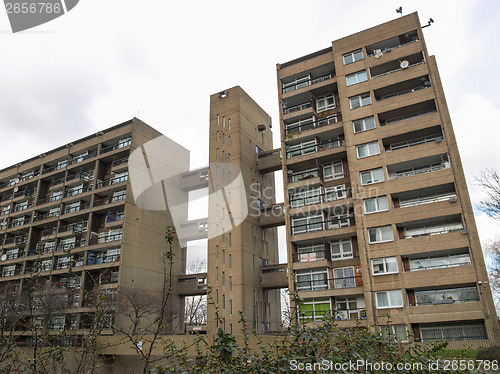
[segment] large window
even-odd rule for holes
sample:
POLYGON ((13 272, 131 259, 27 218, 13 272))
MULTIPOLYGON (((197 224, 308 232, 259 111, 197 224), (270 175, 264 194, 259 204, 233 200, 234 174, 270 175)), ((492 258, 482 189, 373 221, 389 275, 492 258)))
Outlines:
POLYGON ((389 291, 384 291, 376 292, 376 303, 377 309, 396 308, 403 308, 402 290, 391 290, 389 291))
POLYGON ((347 86, 349 86, 363 82, 367 81, 367 72, 364 70, 346 76, 347 86))
POLYGON ((384 175, 383 169, 381 168, 378 168, 374 169, 360 172, 361 182, 362 185, 366 185, 383 182, 385 180, 384 175))
POLYGON ((364 200, 364 204, 365 214, 368 214, 378 212, 386 211, 389 209, 388 206, 388 201, 387 196, 381 196, 379 197, 367 199, 364 200))
POLYGON ((298 257, 298 262, 308 262, 312 261, 321 260, 325 258, 325 249, 323 244, 312 244, 310 245, 303 245, 297 247, 298 257))
POLYGON ((344 177, 344 174, 342 161, 338 161, 330 164, 324 165, 323 166, 323 175, 324 181, 329 181, 342 178, 344 177))
POLYGON ((339 185, 325 188, 325 201, 327 202, 345 198, 347 197, 347 193, 346 189, 345 184, 341 184, 343 185, 339 185))
POLYGON ((286 124, 286 128, 287 134, 291 134, 308 130, 314 128, 314 117, 309 117, 311 118, 302 119, 295 122, 294 123, 286 124))
POLYGON ((334 284, 335 288, 349 288, 356 287, 355 277, 354 272, 354 267, 347 267, 343 268, 338 268, 334 269, 334 284))
POLYGON ((364 59, 362 49, 359 49, 354 51, 343 55, 343 59, 344 65, 345 65, 364 59))
POLYGON ((376 128, 375 120, 373 116, 369 117, 368 117, 356 120, 353 121, 354 132, 357 133, 369 130, 376 128))
POLYGON ((360 95, 359 95, 349 98, 350 106, 351 109, 354 109, 360 107, 366 106, 372 104, 371 97, 369 92, 368 92, 360 95))
POLYGON ((419 326, 422 341, 429 341, 444 340, 451 341, 474 340, 486 339, 488 338, 485 326, 483 321, 477 322, 470 321, 472 322, 455 323, 429 324, 423 324, 419 326))
POLYGON ((291 207, 298 207, 307 205, 316 204, 321 202, 321 192, 319 187, 307 190, 296 192, 290 195, 290 203, 291 207))
POLYGON ((300 307, 299 318, 308 321, 319 321, 323 320, 325 316, 331 314, 331 304, 329 298, 323 298, 319 299, 308 299, 304 300, 300 307))
POLYGON ((310 82, 310 75, 306 75, 306 76, 301 77, 294 80, 290 82, 282 84, 282 93, 285 93, 297 90, 301 88, 309 86, 310 82))
POLYGON ((364 308, 364 302, 363 298, 351 297, 345 298, 335 298, 335 308, 336 312, 335 319, 340 320, 349 320, 366 319, 366 311, 364 308))
POLYGON ((321 290, 328 289, 328 274, 326 268, 321 268, 319 269, 314 269, 297 271, 296 274, 297 289, 301 291, 308 291, 321 290))
POLYGON ((292 235, 296 234, 316 231, 323 230, 323 215, 315 215, 317 216, 299 217, 292 217, 292 235))
POLYGON ((395 257, 389 257, 387 258, 373 259, 372 262, 372 269, 373 275, 378 275, 387 274, 398 273, 398 269, 397 258, 395 257))
POLYGON ((316 140, 309 140, 311 141, 302 142, 298 144, 291 146, 288 147, 287 156, 287 158, 291 158, 316 152, 316 140))
POLYGON ((386 326, 380 326, 381 330, 381 333, 383 337, 386 341, 395 342, 407 342, 408 340, 408 335, 407 330, 405 325, 390 325, 386 326))
POLYGON ((330 109, 335 108, 335 101, 334 96, 333 94, 329 94, 318 98, 316 100, 316 111, 319 113, 330 109))
POLYGON ((372 142, 356 146, 357 154, 358 159, 380 154, 380 150, 378 141, 374 141, 376 142, 372 142))
POLYGON ((329 214, 328 219, 328 227, 329 229, 333 229, 350 226, 350 220, 349 215, 346 211, 346 213, 333 213, 329 214))
POLYGON ((389 224, 388 226, 377 227, 368 229, 369 238, 369 242, 370 244, 383 242, 392 241, 393 239, 393 235, 392 228, 389 224))
POLYGON ((296 182, 315 177, 319 177, 318 169, 314 168, 312 169, 308 169, 300 171, 295 172, 291 175, 290 180, 290 182, 296 182))
POLYGON ((415 227, 405 228, 405 237, 406 239, 410 238, 414 238, 418 237, 442 234, 459 231, 463 229, 463 225, 458 222, 454 223, 443 223, 427 225, 417 226, 415 227))
POLYGON ((330 242, 331 259, 334 260, 339 260, 347 258, 352 258, 353 256, 352 244, 351 239, 346 239, 348 240, 342 240, 334 241, 330 242))
POLYGON ((415 271, 436 269, 452 267, 459 266, 470 265, 471 261, 469 253, 463 254, 456 254, 443 256, 427 257, 418 258, 410 259, 409 262, 410 271, 415 271))
POLYGON ((423 291, 415 291, 416 305, 431 305, 444 304, 459 303, 475 301, 479 300, 478 292, 476 286, 471 287, 467 287, 450 289, 422 290, 423 291))

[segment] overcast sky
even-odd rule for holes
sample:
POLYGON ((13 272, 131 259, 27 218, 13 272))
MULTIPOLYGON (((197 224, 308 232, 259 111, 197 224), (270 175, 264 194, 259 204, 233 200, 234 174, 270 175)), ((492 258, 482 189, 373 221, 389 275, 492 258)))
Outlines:
MULTIPOLYGON (((113 0, 83 0, 66 15, 29 31, 12 34, 6 13, 0 13, 0 124, 2 144, 0 148, 0 169, 137 116, 191 151, 192 168, 207 165, 208 154, 209 95, 238 84, 272 116, 276 133, 279 129, 277 97, 276 65, 329 46, 331 41, 399 17, 395 9, 402 5, 404 15, 418 10, 422 25, 432 16, 435 23, 424 31, 429 53, 436 56, 473 201, 477 201, 481 194, 473 179, 486 167, 495 168, 498 162, 500 103, 498 65, 500 54, 497 38, 500 33, 500 6, 496 0, 405 1, 341 0, 319 1, 188 1, 184 2, 113 0)), ((478 212, 476 218, 482 242, 493 239, 500 230, 499 224, 478 212)), ((275 134, 275 146, 279 147, 279 135, 275 134)))

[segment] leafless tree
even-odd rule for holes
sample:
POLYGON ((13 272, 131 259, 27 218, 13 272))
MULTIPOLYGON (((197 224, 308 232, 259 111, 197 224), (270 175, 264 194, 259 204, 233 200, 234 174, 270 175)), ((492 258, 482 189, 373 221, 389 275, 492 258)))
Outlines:
MULTIPOLYGON (((186 325, 201 325, 207 323, 207 295, 199 295, 197 296, 190 296, 185 298, 185 310, 184 321, 186 325)), ((198 257, 197 258, 188 262, 186 270, 187 274, 196 274, 203 273, 207 271, 207 261, 198 257)))
POLYGON ((478 208, 484 212, 489 216, 497 220, 500 220, 500 176, 495 169, 486 169, 481 172, 481 176, 475 178, 476 182, 481 186, 486 195, 484 199, 479 202, 478 208))

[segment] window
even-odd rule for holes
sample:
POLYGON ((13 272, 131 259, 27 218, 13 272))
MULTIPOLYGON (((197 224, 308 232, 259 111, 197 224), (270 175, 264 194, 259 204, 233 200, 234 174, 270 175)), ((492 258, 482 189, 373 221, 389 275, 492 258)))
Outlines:
POLYGON ((294 80, 288 83, 283 83, 282 86, 282 93, 285 93, 297 90, 301 88, 309 86, 310 82, 310 75, 306 75, 306 76, 301 77, 294 80))
POLYGON ((321 192, 319 187, 304 191, 297 192, 290 195, 290 203, 292 208, 297 207, 321 203, 320 198, 321 192))
POLYGON ((59 200, 61 199, 63 195, 63 191, 62 190, 60 191, 54 191, 50 197, 49 200, 50 202, 59 200))
POLYGON ((329 181, 342 178, 344 177, 343 166, 342 161, 337 161, 339 162, 330 163, 332 164, 323 165, 323 177, 324 181, 329 181))
POLYGON ((374 141, 376 142, 372 142, 356 146, 357 154, 358 159, 380 154, 380 150, 378 141, 374 141))
POLYGON ((225 250, 222 250, 222 263, 225 264, 225 250))
POLYGON ((302 142, 298 144, 291 146, 288 147, 287 158, 291 158, 316 152, 316 140, 312 140, 310 141, 302 142))
POLYGON ((290 178, 291 182, 296 182, 300 181, 314 177, 318 177, 319 176, 318 169, 314 168, 310 169, 308 169, 300 171, 294 172, 291 176, 290 178))
POLYGON ((335 108, 335 101, 334 96, 333 94, 329 94, 318 98, 316 100, 316 111, 319 113, 330 109, 335 108))
POLYGON ((310 118, 301 119, 296 122, 288 124, 286 124, 286 132, 287 134, 291 134, 308 130, 314 128, 314 117, 310 117, 310 118))
POLYGON ((350 106, 351 109, 354 109, 360 107, 366 106, 372 104, 371 97, 369 92, 368 92, 360 95, 359 95, 349 98, 350 106))
POLYGON ((216 160, 220 159, 219 158, 219 148, 217 148, 216 151, 216 160))
POLYGON ((479 300, 478 292, 476 286, 471 286, 473 287, 468 287, 449 289, 424 290, 420 291, 415 291, 415 295, 416 305, 432 305, 447 304, 468 302, 477 301, 479 300))
POLYGON ((345 65, 364 59, 362 49, 359 49, 354 51, 343 55, 343 59, 344 65, 345 65))
POLYGON ((296 217, 292 217, 292 235, 303 233, 316 231, 323 230, 323 215, 317 215, 315 216, 311 216, 298 218, 296 217))
POLYGON ((408 341, 408 337, 407 330, 405 325, 389 325, 387 326, 381 326, 381 333, 383 337, 386 341, 393 342, 406 342, 408 341))
POLYGON ((328 243, 330 244, 331 257, 332 261, 337 260, 348 258, 352 258, 353 256, 352 244, 351 239, 346 239, 348 240, 340 240, 328 243))
POLYGON ((346 187, 345 189, 345 184, 341 184, 343 185, 339 185, 325 188, 325 200, 326 202, 346 198, 347 194, 346 187))
POLYGON ((373 129, 376 127, 375 120, 373 116, 369 117, 353 121, 354 132, 357 133, 373 129))
POLYGON ((399 308, 403 307, 402 290, 392 290, 390 291, 383 291, 375 293, 376 297, 376 303, 377 309, 395 308, 399 308))
POLYGON ((344 268, 338 268, 334 269, 334 284, 335 288, 349 288, 356 287, 356 285, 354 273, 354 267, 348 267, 344 268))
POLYGON ((488 339, 488 337, 485 326, 483 321, 477 322, 470 321, 472 322, 452 323, 445 323, 423 324, 419 326, 420 328, 421 337, 422 341, 432 341, 441 340, 454 341, 471 340, 488 339))
POLYGON ((232 289, 232 278, 233 277, 229 276, 229 290, 231 293, 232 289))
POLYGON ((463 229, 462 223, 457 222, 455 223, 441 223, 437 224, 425 225, 414 227, 404 228, 405 235, 405 239, 420 237, 425 236, 436 235, 459 231, 463 229))
POLYGON ((368 229, 369 239, 369 243, 371 244, 375 243, 391 241, 393 240, 393 235, 392 228, 389 224, 389 226, 386 226, 371 228, 368 229))
POLYGON ((384 175, 383 169, 382 168, 379 168, 370 170, 360 172, 361 182, 362 185, 366 185, 383 182, 385 180, 384 175))
POLYGON ((228 246, 231 247, 232 245, 232 235, 230 232, 228 235, 228 246))
POLYGON ((366 319, 366 311, 364 308, 364 299, 355 297, 349 297, 345 298, 335 298, 335 308, 336 312, 335 317, 336 320, 349 320, 366 319))
MULTIPOLYGON (((231 137, 232 136, 228 135, 228 146, 230 149, 231 145, 231 137)), ((229 158, 229 155, 228 156, 229 158)))
POLYGON ((356 84, 367 81, 367 74, 365 70, 364 70, 346 76, 347 86, 355 85, 356 84))
POLYGON ((298 262, 308 262, 325 259, 325 250, 323 244, 312 244, 310 245, 303 245, 297 247, 298 257, 298 262))
POLYGON ((80 184, 80 185, 67 189, 66 193, 66 197, 73 196, 79 194, 83 192, 83 184, 80 184))
POLYGON ((410 271, 415 271, 444 268, 459 266, 470 265, 471 263, 470 255, 467 253, 463 254, 460 254, 444 256, 428 257, 418 258, 409 260, 410 271))
POLYGON ((328 227, 329 229, 333 229, 350 226, 350 222, 349 215, 346 211, 346 213, 333 213, 329 214, 328 219, 328 227))
POLYGON ((386 211, 389 209, 388 206, 388 201, 387 196, 380 196, 382 197, 378 197, 364 200, 364 204, 365 214, 368 214, 378 212, 386 211))
POLYGON ((397 257, 390 257, 389 258, 385 258, 375 259, 372 260, 372 269, 373 275, 390 274, 394 273, 398 273, 397 257))
POLYGON ((229 267, 231 270, 232 266, 232 256, 233 255, 229 254, 229 267))
POLYGON ((216 133, 216 142, 219 142, 220 138, 220 133, 218 130, 216 133))
POLYGON ((296 273, 297 289, 303 291, 308 291, 321 290, 328 289, 328 277, 326 268, 321 268, 319 269, 314 269, 298 271, 296 273))
POLYGON ((321 321, 327 315, 331 314, 331 306, 329 298, 323 298, 319 299, 307 299, 300 305, 299 318, 308 321, 306 322, 315 321, 321 321))

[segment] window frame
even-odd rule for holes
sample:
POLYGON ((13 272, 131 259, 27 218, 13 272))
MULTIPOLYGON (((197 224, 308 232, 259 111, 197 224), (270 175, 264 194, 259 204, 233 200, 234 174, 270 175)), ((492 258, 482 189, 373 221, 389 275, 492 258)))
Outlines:
POLYGON ((372 101, 370 92, 367 92, 360 94, 349 98, 350 109, 352 110, 358 108, 367 106, 372 104, 372 101), (353 105, 355 102, 356 98, 358 100, 358 104, 357 105, 353 105), (367 98, 370 100, 367 102, 363 101, 367 98))
POLYGON ((380 196, 363 200, 364 214, 371 214, 380 212, 384 212, 389 210, 389 200, 387 195, 382 195, 384 196, 380 196), (375 210, 371 211, 368 211, 366 203, 369 201, 374 201, 375 203, 375 210), (387 208, 385 208, 381 209, 379 200, 385 198, 385 203, 387 208))
POLYGON ((335 261, 352 258, 354 257, 354 253, 352 243, 352 239, 350 238, 348 239, 340 239, 336 241, 332 241, 328 242, 330 249, 330 255, 331 261, 335 261), (334 255, 332 246, 337 245, 338 243, 339 249, 339 255, 338 257, 335 253, 335 258, 334 255), (350 252, 346 251, 344 247, 347 243, 349 244, 350 252))
POLYGON ((379 291, 375 293, 376 309, 385 309, 398 308, 402 308, 404 307, 404 303, 401 289, 397 289, 395 290, 379 291), (402 304, 398 304, 392 305, 391 297, 389 296, 392 292, 392 294, 396 293, 399 292, 400 299, 402 304), (379 303, 379 295, 381 295, 383 294, 387 295, 387 306, 380 306, 379 303))
POLYGON ((332 162, 328 164, 322 165, 323 173, 323 181, 326 181, 325 182, 344 178, 344 175, 345 177, 343 163, 340 159, 340 161, 332 162), (331 176, 326 176, 325 168, 326 169, 330 167, 331 169, 331 176), (337 173, 334 169, 340 165, 341 170, 342 171, 337 173))
POLYGON ((393 256, 391 257, 380 258, 372 259, 371 261, 371 265, 372 275, 375 276, 391 274, 395 274, 399 273, 399 267, 397 259, 397 257, 393 256), (374 265, 379 265, 375 263, 377 262, 381 264, 383 268, 383 272, 375 272, 375 270, 374 265), (389 259, 396 266, 396 270, 389 271, 389 259))
POLYGON ((373 116, 370 116, 366 117, 355 120, 352 121, 353 125, 353 130, 355 134, 375 129, 377 127, 376 124, 375 117, 373 116), (372 119, 373 121, 373 127, 368 128, 366 125, 368 119, 372 119), (357 131, 356 129, 356 125, 357 123, 360 124, 362 124, 363 128, 361 130, 357 131))
POLYGON ((381 167, 377 168, 376 168, 363 171, 360 171, 360 179, 361 185, 368 185, 380 183, 385 182, 385 176, 384 169, 381 167), (374 176, 374 172, 377 171, 381 171, 382 175, 382 180, 375 180, 374 176), (363 175, 369 173, 372 181, 364 183, 363 180, 363 175))
POLYGON ((361 83, 368 81, 368 74, 367 70, 361 70, 348 75, 346 75, 346 85, 349 87, 361 83), (355 78, 355 82, 350 82, 350 78, 354 78, 353 77, 355 78), (365 79, 363 81, 363 75, 365 79))
POLYGON ((380 155, 380 146, 378 141, 374 141, 370 142, 358 145, 356 147, 357 159, 361 159, 377 155, 380 155), (360 152, 361 148, 366 150, 366 154, 361 156, 360 152))
POLYGON ((335 98, 334 93, 329 94, 325 95, 319 97, 315 99, 316 108, 316 112, 319 113, 332 109, 334 109, 336 106, 335 98), (318 102, 323 99, 325 104, 320 107, 318 102), (333 103, 332 104, 328 104, 328 99, 332 99, 333 103))
POLYGON ((384 226, 381 226, 369 228, 367 229, 368 233, 369 244, 376 244, 381 243, 394 241, 394 234, 392 230, 392 225, 388 225, 384 226), (370 229, 371 230, 377 230, 375 235, 378 236, 380 231, 380 234, 381 240, 373 241, 371 241, 370 229), (384 229, 385 228, 390 228, 391 238, 392 239, 383 239, 383 233, 382 229, 384 229))
POLYGON ((362 47, 353 51, 343 54, 343 62, 344 66, 364 59, 364 55, 362 47), (361 57, 360 58, 356 58, 356 55, 357 53, 361 53, 361 57), (346 61, 346 57, 351 57, 352 59, 352 61, 346 61))

